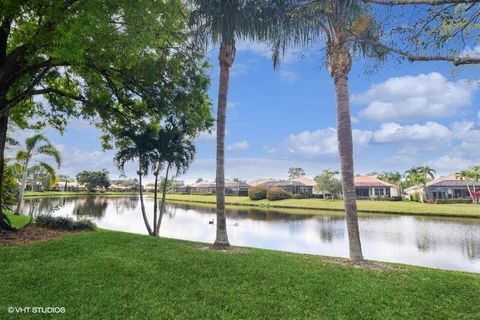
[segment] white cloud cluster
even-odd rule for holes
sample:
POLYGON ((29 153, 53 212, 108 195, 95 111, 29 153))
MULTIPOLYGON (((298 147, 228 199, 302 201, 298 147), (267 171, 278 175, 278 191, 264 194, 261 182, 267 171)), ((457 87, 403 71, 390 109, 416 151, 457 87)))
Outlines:
POLYGON ((248 142, 249 141, 243 140, 242 141, 233 143, 228 145, 227 145, 226 149, 229 151, 244 151, 249 149, 250 147, 250 146, 248 142))
POLYGON ((424 125, 420 124, 407 125, 403 126, 394 122, 389 122, 387 123, 383 123, 380 128, 373 133, 372 137, 374 142, 379 143, 387 143, 409 141, 429 140, 450 139, 452 132, 445 126, 435 122, 426 122, 424 125))
POLYGON ((479 57, 480 55, 480 46, 470 47, 471 46, 466 46, 462 51, 460 54, 461 57, 479 57))
POLYGON ((352 96, 352 103, 368 106, 359 112, 359 116, 363 118, 382 122, 389 121, 428 119, 446 117, 456 115, 471 104, 476 86, 465 80, 460 80, 456 82, 449 81, 442 74, 435 72, 427 74, 422 74, 415 76, 407 76, 391 78, 382 83, 374 85, 365 92, 358 94, 352 96))

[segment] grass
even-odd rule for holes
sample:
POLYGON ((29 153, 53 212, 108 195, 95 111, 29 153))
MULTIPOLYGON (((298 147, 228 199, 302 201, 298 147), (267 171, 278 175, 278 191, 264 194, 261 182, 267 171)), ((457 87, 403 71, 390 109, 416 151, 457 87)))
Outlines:
POLYGON ((28 224, 30 221, 30 217, 29 217, 25 215, 15 215, 13 212, 9 211, 4 211, 11 223, 11 226, 15 228, 21 228, 28 224))
MULTIPOLYGON (((386 201, 358 200, 357 203, 359 212, 372 213, 402 214, 415 215, 423 215, 455 217, 480 218, 480 206, 472 204, 436 204, 420 203, 408 201, 386 201)), ((254 201, 246 197, 226 196, 226 205, 245 206, 252 206, 272 208, 312 209, 319 210, 324 210, 343 211, 343 201, 339 200, 307 199, 291 199, 275 201, 263 200, 254 201)), ((215 195, 185 195, 171 194, 166 196, 169 201, 190 203, 202 203, 215 204, 215 195)))
POLYGON ((47 317, 36 314, 7 314, 8 306, 48 306, 65 307, 65 314, 55 314, 51 318, 60 319, 363 319, 480 319, 480 275, 397 265, 391 270, 374 270, 362 267, 356 267, 328 258, 255 249, 243 249, 227 253, 201 249, 204 244, 101 230, 97 232, 74 234, 58 239, 41 242, 26 246, 0 247, 0 268, 5 276, 0 287, 0 318, 42 319, 47 317))

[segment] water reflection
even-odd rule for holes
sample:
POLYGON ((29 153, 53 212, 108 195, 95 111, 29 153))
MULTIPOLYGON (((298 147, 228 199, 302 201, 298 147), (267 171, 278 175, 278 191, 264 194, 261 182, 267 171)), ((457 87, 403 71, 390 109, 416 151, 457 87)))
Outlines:
MULTIPOLYGON (((381 215, 359 215, 359 221, 363 248, 366 259, 370 259, 404 263, 448 269, 480 272, 480 221, 475 219, 434 218, 409 216, 381 215)), ((312 215, 305 211, 271 210, 243 207, 227 209, 227 222, 230 240, 234 245, 255 247, 295 252, 347 257, 348 252, 347 232, 343 213, 335 212, 324 212, 320 215, 312 215)), ((101 227, 109 229, 140 233, 146 233, 140 210, 138 197, 97 197, 48 198, 32 199, 27 200, 24 208, 33 215, 49 213, 53 211, 54 215, 91 218, 101 227)), ((214 208, 206 206, 184 205, 168 205, 163 221, 161 232, 162 236, 196 241, 213 242, 215 235, 215 226, 207 224, 209 220, 215 219, 216 212, 214 208)), ((146 199, 146 210, 151 213, 153 209, 153 200, 146 199)))

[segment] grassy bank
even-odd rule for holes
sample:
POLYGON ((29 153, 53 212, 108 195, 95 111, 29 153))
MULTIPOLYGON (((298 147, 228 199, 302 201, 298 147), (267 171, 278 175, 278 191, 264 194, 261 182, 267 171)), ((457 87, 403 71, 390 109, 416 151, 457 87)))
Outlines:
POLYGON ((65 307, 65 314, 55 314, 54 319, 278 319, 480 319, 480 306, 475 302, 480 300, 480 275, 396 265, 392 270, 374 270, 363 267, 352 267, 339 260, 307 255, 292 254, 254 249, 243 249, 227 253, 201 249, 206 245, 189 242, 108 231, 68 235, 64 238, 17 247, 0 247, 0 267, 5 276, 0 291, 0 318, 41 319, 39 314, 7 314, 8 306, 50 306, 65 307))
MULTIPOLYGON (((369 213, 406 214, 442 216, 453 217, 459 217, 480 218, 480 206, 471 204, 431 204, 406 201, 384 201, 358 200, 357 202, 359 211, 369 213)), ((343 202, 339 200, 307 199, 291 199, 275 201, 263 200, 253 201, 246 197, 242 197, 226 196, 226 205, 245 206, 254 206, 272 208, 312 209, 321 210, 326 210, 343 211, 343 202)), ((169 201, 196 203, 202 203, 215 204, 215 195, 177 195, 171 194, 167 196, 169 201)))
POLYGON ((11 222, 11 226, 15 228, 21 228, 23 227, 30 222, 30 217, 23 215, 14 215, 14 213, 10 211, 5 211, 5 213, 10 221, 11 222))
MULTIPOLYGON (((91 193, 85 192, 62 192, 56 191, 34 192, 30 192, 32 191, 24 193, 26 198, 41 197, 47 197, 80 196, 120 196, 137 195, 140 193, 136 192, 89 192, 91 193)), ((144 193, 147 194, 149 193, 144 193)))

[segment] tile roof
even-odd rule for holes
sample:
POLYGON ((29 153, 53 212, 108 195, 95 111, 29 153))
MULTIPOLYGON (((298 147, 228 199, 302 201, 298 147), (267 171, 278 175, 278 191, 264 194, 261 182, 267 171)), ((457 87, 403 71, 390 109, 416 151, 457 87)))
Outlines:
POLYGON ((313 179, 303 176, 293 179, 290 180, 292 181, 299 182, 304 184, 305 185, 315 187, 317 184, 314 179, 313 179))
POLYGON ((381 180, 375 177, 366 175, 362 175, 358 176, 354 176, 354 185, 357 187, 390 187, 397 188, 396 186, 387 182, 381 180))

